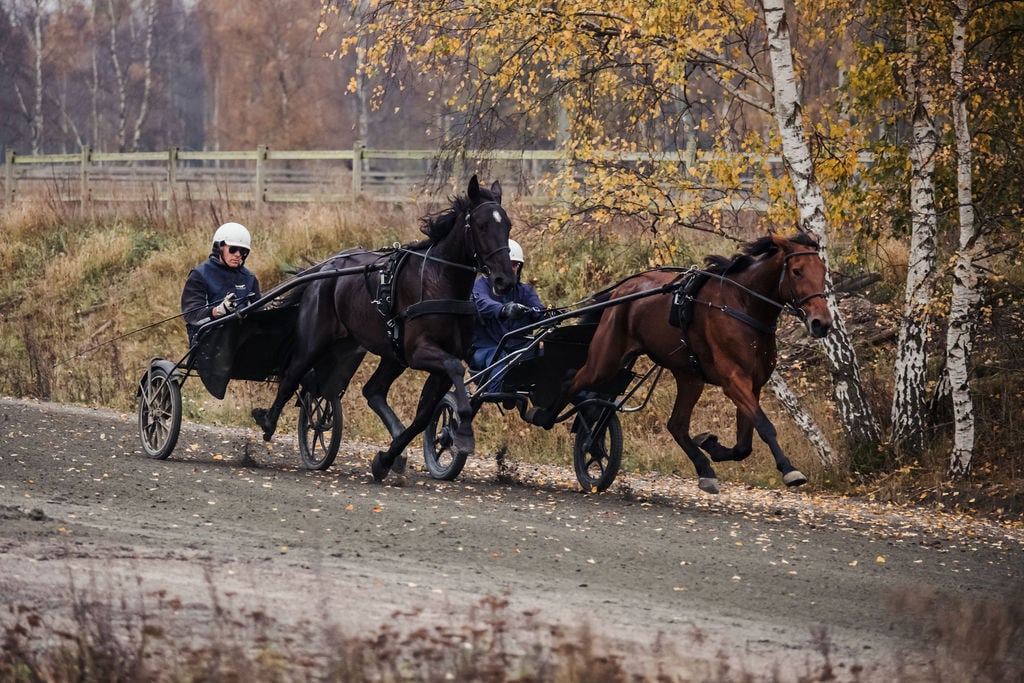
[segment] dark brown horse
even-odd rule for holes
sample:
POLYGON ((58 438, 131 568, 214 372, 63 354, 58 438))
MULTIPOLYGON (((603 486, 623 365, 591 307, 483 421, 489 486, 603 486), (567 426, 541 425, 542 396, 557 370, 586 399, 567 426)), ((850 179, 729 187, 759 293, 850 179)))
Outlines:
POLYGON ((367 351, 380 357, 380 364, 363 388, 364 397, 386 426, 393 439, 387 451, 380 451, 372 463, 372 474, 379 482, 393 468, 404 469, 403 450, 425 427, 434 408, 454 384, 460 419, 455 448, 467 454, 473 451, 472 411, 464 382, 465 368, 463 361, 471 341, 475 307, 469 300, 477 271, 485 273, 495 293, 505 294, 516 281, 507 250, 511 223, 501 204, 501 185, 496 181, 489 190, 481 188, 475 174, 469 182, 467 195, 453 200, 450 210, 424 218, 422 228, 428 239, 387 253, 356 250, 341 253, 316 268, 326 270, 365 267, 366 273, 318 280, 303 287, 296 329, 296 343, 287 368, 282 374, 276 398, 268 410, 254 409, 253 416, 264 431, 264 440, 272 439, 281 410, 300 384, 315 381, 319 395, 340 395, 346 388, 367 351), (389 388, 407 367, 428 372, 413 422, 406 428, 386 401, 389 388))
MULTIPOLYGON (((825 266, 814 240, 801 233, 790 239, 772 235, 747 244, 733 257, 710 256, 705 259, 705 269, 690 276, 699 278, 688 286, 681 281, 676 303, 682 306, 683 327, 670 326, 674 295, 671 291, 610 306, 604 312, 588 352, 586 363, 574 376, 568 395, 600 385, 641 353, 673 373, 678 390, 667 428, 697 468, 699 488, 710 493, 718 493, 718 479, 704 451, 715 461, 742 460, 751 453, 753 429, 769 447, 788 487, 806 483, 806 478, 788 461, 777 441, 776 430, 759 405, 759 396, 776 365, 775 325, 784 309, 799 315, 812 337, 822 338, 831 330, 832 318, 825 296, 825 266), (736 406, 736 445, 727 449, 714 435, 705 433, 692 438, 689 433, 691 414, 706 384, 718 385, 736 406)), ((610 293, 609 300, 662 287, 681 277, 679 272, 647 271, 625 281, 610 293)))

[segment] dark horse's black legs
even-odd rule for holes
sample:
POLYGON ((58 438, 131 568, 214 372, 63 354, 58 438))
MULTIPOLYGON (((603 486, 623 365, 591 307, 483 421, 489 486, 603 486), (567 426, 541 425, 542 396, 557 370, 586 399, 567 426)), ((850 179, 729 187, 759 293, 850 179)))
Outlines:
POLYGON ((404 462, 401 458, 401 454, 415 436, 423 432, 434 410, 449 389, 454 386, 459 417, 459 422, 455 437, 455 447, 461 453, 472 453, 475 445, 471 424, 472 414, 464 381, 465 367, 461 361, 453 357, 447 357, 441 361, 444 371, 432 371, 424 385, 418 404, 416 414, 411 424, 394 438, 387 451, 380 451, 371 464, 371 470, 375 480, 382 481, 393 467, 399 469, 404 462))

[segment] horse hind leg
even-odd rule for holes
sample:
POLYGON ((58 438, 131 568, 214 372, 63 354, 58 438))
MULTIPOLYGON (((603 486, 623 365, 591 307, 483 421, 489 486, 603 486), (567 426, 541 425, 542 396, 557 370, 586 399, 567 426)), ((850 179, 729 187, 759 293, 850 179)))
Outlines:
POLYGON ((401 364, 382 358, 377 368, 363 387, 362 393, 369 406, 379 417, 393 439, 405 430, 405 426, 388 403, 387 398, 390 388, 405 369, 401 364))
POLYGON ((269 442, 275 433, 279 418, 284 406, 296 390, 299 384, 300 376, 299 368, 290 367, 281 379, 275 399, 268 409, 254 408, 251 412, 253 419, 263 431, 263 440, 269 442))
POLYGON ((698 476, 698 487, 705 492, 713 494, 719 493, 719 484, 716 473, 708 459, 689 436, 690 420, 694 408, 703 390, 703 384, 686 380, 682 375, 674 373, 676 377, 677 393, 673 410, 668 422, 668 428, 673 437, 692 462, 698 476))

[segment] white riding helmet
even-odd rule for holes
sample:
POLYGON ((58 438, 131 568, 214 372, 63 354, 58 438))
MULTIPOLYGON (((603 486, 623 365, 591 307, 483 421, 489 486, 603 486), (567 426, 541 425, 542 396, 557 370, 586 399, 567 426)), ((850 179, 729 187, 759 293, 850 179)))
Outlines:
POLYGON ((216 248, 220 244, 245 248, 251 251, 251 236, 248 230, 242 225, 236 222, 229 222, 221 225, 216 231, 213 237, 213 247, 216 248))
POLYGON ((522 264, 525 262, 523 249, 519 243, 514 240, 510 239, 509 240, 510 261, 522 264))

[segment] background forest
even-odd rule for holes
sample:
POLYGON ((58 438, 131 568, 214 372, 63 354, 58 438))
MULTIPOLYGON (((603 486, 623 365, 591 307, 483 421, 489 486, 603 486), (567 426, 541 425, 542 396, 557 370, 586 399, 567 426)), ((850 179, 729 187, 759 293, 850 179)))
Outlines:
MULTIPOLYGON (((898 313, 893 353, 868 372, 844 324, 817 349, 829 376, 839 438, 807 428, 823 462, 859 462, 893 472, 913 465, 923 452, 941 453, 945 471, 957 478, 972 472, 979 441, 1000 425, 978 424, 975 408, 995 397, 986 377, 1014 378, 1020 369, 988 354, 993 329, 1003 340, 1020 337, 1021 237, 1024 219, 1024 2, 824 0, 787 4, 781 0, 558 2, 367 0, 359 3, 195 0, 0 0, 0 149, 26 154, 80 150, 249 149, 264 143, 278 149, 349 148, 358 140, 380 147, 437 148, 440 170, 466 161, 466 150, 489 148, 558 149, 565 155, 565 170, 540 181, 559 202, 542 229, 590 237, 614 233, 646 240, 664 261, 709 235, 728 244, 768 230, 802 230, 818 237, 836 282, 887 266, 883 295, 898 313), (886 376, 881 392, 864 380, 886 376)), ((771 387, 795 417, 802 415, 798 400, 780 372, 771 387)), ((1020 421, 1020 409, 1011 405, 1002 421, 1020 421)))

